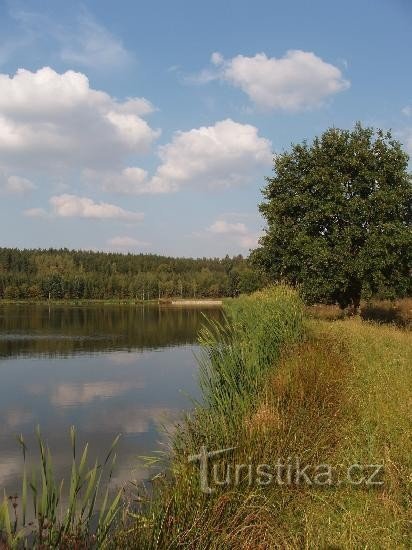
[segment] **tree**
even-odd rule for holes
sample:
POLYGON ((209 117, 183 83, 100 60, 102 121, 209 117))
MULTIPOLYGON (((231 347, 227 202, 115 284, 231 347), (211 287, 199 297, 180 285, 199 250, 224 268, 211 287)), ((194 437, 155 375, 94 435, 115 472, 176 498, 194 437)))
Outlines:
POLYGON ((343 308, 351 305, 357 310, 361 299, 376 295, 392 298, 409 294, 411 290, 411 261, 412 239, 411 229, 412 183, 407 171, 409 157, 390 133, 363 127, 358 122, 352 131, 330 128, 310 145, 306 142, 292 146, 291 150, 274 157, 274 176, 268 179, 263 194, 265 199, 259 208, 267 222, 267 228, 258 248, 252 252, 251 260, 273 279, 284 280, 301 287, 302 294, 309 303, 320 302, 338 303, 343 308))

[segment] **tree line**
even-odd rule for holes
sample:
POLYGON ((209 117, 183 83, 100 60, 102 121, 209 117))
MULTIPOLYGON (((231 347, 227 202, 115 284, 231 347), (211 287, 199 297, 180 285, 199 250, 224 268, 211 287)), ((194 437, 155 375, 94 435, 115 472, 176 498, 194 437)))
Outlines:
POLYGON ((61 249, 49 249, 21 250, 14 248, 0 248, 0 299, 12 300, 79 299, 111 299, 144 300, 175 297, 190 298, 218 298, 252 292, 264 285, 264 277, 241 256, 218 258, 175 258, 152 254, 127 254, 61 249))

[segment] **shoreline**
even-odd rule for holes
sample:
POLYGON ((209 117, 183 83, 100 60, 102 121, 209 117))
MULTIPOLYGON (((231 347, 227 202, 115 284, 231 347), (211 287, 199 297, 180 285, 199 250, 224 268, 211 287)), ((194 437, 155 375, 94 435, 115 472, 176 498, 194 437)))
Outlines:
POLYGON ((138 306, 148 305, 171 306, 169 305, 188 306, 200 305, 219 306, 223 305, 223 299, 203 299, 198 300, 182 299, 168 299, 135 300, 129 299, 99 299, 75 300, 71 299, 43 300, 12 300, 0 299, 0 305, 18 305, 69 306, 116 305, 138 306))

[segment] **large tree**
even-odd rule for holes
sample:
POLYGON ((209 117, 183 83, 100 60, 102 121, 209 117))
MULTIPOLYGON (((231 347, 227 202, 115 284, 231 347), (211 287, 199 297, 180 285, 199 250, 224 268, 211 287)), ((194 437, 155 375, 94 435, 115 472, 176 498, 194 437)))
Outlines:
POLYGON ((348 306, 359 307, 360 299, 376 295, 389 298, 407 295, 411 290, 411 262, 412 240, 411 226, 412 204, 412 182, 407 170, 409 157, 403 150, 400 143, 388 133, 363 127, 358 122, 353 130, 329 129, 309 145, 306 141, 292 146, 290 150, 274 156, 274 177, 269 177, 263 193, 265 199, 259 208, 268 224, 258 248, 251 253, 251 260, 275 280, 283 280, 299 287, 308 302, 337 302, 343 308, 348 306))

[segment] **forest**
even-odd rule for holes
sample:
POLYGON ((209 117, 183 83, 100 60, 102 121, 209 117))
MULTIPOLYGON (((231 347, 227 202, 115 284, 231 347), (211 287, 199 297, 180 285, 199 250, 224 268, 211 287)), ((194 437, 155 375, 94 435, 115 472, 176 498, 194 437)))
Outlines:
POLYGON ((175 258, 152 254, 127 254, 61 249, 51 249, 21 250, 14 248, 0 248, 0 299, 9 300, 101 300, 110 299, 133 300, 149 300, 176 297, 190 298, 231 297, 254 291, 264 284, 262 276, 241 256, 218 258, 175 258))

